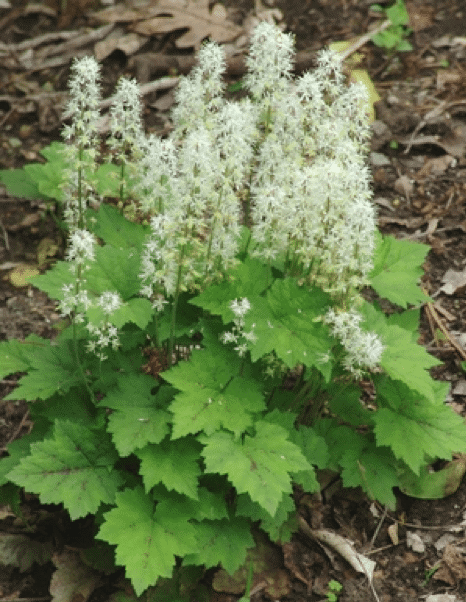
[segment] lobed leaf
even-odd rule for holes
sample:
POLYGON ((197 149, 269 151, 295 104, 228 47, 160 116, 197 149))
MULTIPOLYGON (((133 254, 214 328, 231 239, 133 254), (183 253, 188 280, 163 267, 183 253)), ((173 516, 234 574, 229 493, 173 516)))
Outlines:
POLYGON ((427 371, 432 367, 443 363, 431 355, 421 346, 416 343, 413 339, 412 333, 388 320, 381 311, 377 310, 366 302, 360 310, 366 318, 367 329, 373 330, 379 335, 385 347, 379 364, 392 379, 398 380, 423 397, 434 403, 438 398, 438 392, 436 384, 427 371))
POLYGON ((86 426, 66 421, 57 420, 54 425, 53 438, 31 444, 31 454, 25 458, 7 475, 10 480, 28 491, 39 494, 42 503, 63 503, 73 520, 96 512, 102 502, 110 504, 114 502, 117 489, 122 483, 122 479, 113 467, 118 458, 108 436, 101 432, 92 431, 86 426))
POLYGON ((389 408, 380 408, 375 414, 374 418, 375 426, 374 431, 378 445, 390 447, 396 457, 406 463, 414 473, 419 475, 422 467, 432 459, 437 458, 450 460, 454 452, 466 452, 466 429, 463 419, 446 406, 433 407, 424 403, 422 407, 412 408, 408 406, 403 410, 395 411, 389 408))
POLYGON ((51 344, 48 340, 39 338, 35 335, 30 335, 23 341, 14 339, 0 342, 0 378, 19 372, 26 372, 31 366, 34 357, 38 349, 51 344))
POLYGON ((163 374, 164 379, 180 390, 169 408, 173 415, 173 439, 203 431, 207 434, 211 434, 223 427, 239 435, 252 424, 252 413, 263 411, 265 404, 258 380, 240 375, 241 359, 234 353, 218 343, 216 347, 193 351, 189 362, 182 362, 163 374))
POLYGON ((59 339, 52 343, 48 341, 41 342, 31 341, 32 345, 40 345, 40 353, 30 354, 29 371, 19 382, 19 386, 4 398, 10 400, 23 399, 29 401, 40 399, 45 400, 58 392, 65 393, 75 386, 83 386, 83 377, 74 359, 74 353, 71 341, 59 339))
POLYGON ((387 506, 393 511, 396 507, 396 499, 393 489, 399 484, 396 463, 393 456, 387 448, 379 448, 367 441, 361 449, 350 447, 340 459, 342 481, 345 487, 361 487, 370 497, 387 506))
POLYGON ((121 456, 127 456, 136 450, 144 447, 149 443, 160 443, 168 433, 171 416, 165 409, 168 401, 172 399, 172 390, 168 387, 159 388, 157 395, 153 395, 154 381, 151 377, 143 374, 128 374, 119 379, 117 387, 109 392, 100 404, 114 410, 108 418, 108 430, 111 434, 116 448, 121 456))
POLYGON ((157 445, 148 445, 135 453, 141 460, 140 472, 147 492, 155 485, 162 483, 169 490, 173 490, 195 500, 198 500, 198 479, 201 474, 199 463, 201 445, 191 438, 184 438, 174 441, 166 440, 157 445))
POLYGON ((250 327, 255 323, 254 330, 258 341, 251 347, 251 357, 253 362, 273 352, 291 369, 298 364, 317 367, 328 380, 332 365, 320 361, 321 356, 328 352, 334 343, 325 324, 323 324, 321 318, 330 304, 330 297, 320 289, 299 287, 291 278, 276 280, 268 291, 265 299, 256 298, 251 301, 251 309, 246 316, 246 326, 250 327))
POLYGON ((258 260, 247 257, 244 262, 240 263, 228 276, 223 282, 217 285, 211 285, 203 292, 190 301, 190 303, 210 312, 212 314, 221 316, 225 325, 233 321, 234 314, 229 306, 232 300, 245 297, 250 300, 259 296, 267 287, 271 281, 271 274, 270 269, 258 260))
POLYGON ((195 552, 186 555, 182 564, 187 565, 193 564, 204 565, 208 568, 221 564, 229 574, 233 574, 246 560, 247 549, 254 546, 254 540, 250 531, 250 522, 243 518, 234 518, 215 521, 204 521, 196 525, 197 548, 195 552))
POLYGON ((229 433, 223 432, 217 432, 210 436, 203 435, 198 438, 205 446, 202 454, 205 459, 206 471, 221 474, 227 474, 229 479, 235 487, 238 493, 248 493, 252 500, 260 504, 270 515, 274 516, 284 495, 291 493, 290 473, 302 470, 313 470, 302 454, 298 447, 287 439, 288 434, 286 430, 277 425, 262 421, 258 421, 255 425, 255 436, 245 435, 244 441, 239 440, 229 433))
POLYGON ((374 266, 370 275, 370 284, 380 296, 402 307, 406 307, 410 304, 414 305, 421 302, 429 301, 430 299, 421 289, 418 283, 423 274, 422 265, 430 249, 429 245, 396 239, 390 236, 382 237, 377 231, 378 245, 374 257, 374 266))
POLYGON ((288 495, 283 496, 274 518, 263 508, 257 503, 252 501, 250 497, 246 494, 240 494, 237 499, 236 515, 250 518, 254 522, 259 521, 262 529, 267 532, 272 541, 284 543, 290 540, 293 533, 297 531, 298 527, 295 504, 292 496, 288 495))
MULTIPOLYGON (((115 207, 107 203, 102 203, 99 208, 96 223, 93 230, 96 235, 104 240, 106 244, 110 245, 116 248, 135 249, 141 252, 150 228, 130 221, 115 207)), ((119 186, 117 178, 115 180, 116 185, 119 186)), ((98 169, 103 169, 103 165, 98 169)))
POLYGON ((156 508, 150 496, 145 493, 141 486, 134 489, 126 489, 116 494, 116 507, 105 514, 105 521, 99 530, 98 537, 116 546, 116 562, 125 567, 126 575, 131 581, 138 597, 148 587, 154 585, 159 577, 171 577, 176 556, 185 556, 196 551, 198 547, 195 527, 186 521, 186 516, 180 514, 167 503, 159 502, 156 508))

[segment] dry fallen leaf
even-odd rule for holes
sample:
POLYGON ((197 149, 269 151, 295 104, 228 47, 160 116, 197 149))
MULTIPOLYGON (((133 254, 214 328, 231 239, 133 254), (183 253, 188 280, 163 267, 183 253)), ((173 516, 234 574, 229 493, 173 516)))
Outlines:
POLYGON ((219 43, 231 42, 242 33, 243 29, 227 19, 226 9, 220 4, 216 4, 210 11, 209 6, 209 0, 189 0, 182 2, 178 0, 163 0, 155 5, 151 5, 132 10, 127 9, 121 4, 114 7, 97 12, 94 16, 101 21, 113 23, 120 22, 132 22, 130 28, 133 32, 148 36, 171 32, 182 29, 188 29, 188 31, 180 36, 175 43, 178 48, 199 48, 203 40, 208 37, 219 43))
POLYGON ((398 545, 399 541, 398 530, 398 523, 393 523, 393 524, 389 526, 387 530, 389 536, 391 540, 394 545, 398 545))
POLYGON ((45 237, 39 243, 37 247, 36 254, 38 266, 41 268, 45 266, 49 259, 57 254, 59 250, 58 244, 51 238, 45 237))
POLYGON ((57 568, 52 577, 50 588, 50 592, 53 597, 51 602, 75 602, 77 599, 80 602, 86 602, 91 594, 100 583, 100 577, 98 573, 82 563, 77 553, 70 550, 66 550, 59 554, 54 554, 52 558, 53 562, 57 568))
POLYGON ((466 288, 466 269, 460 272, 452 269, 448 269, 444 275, 442 279, 443 286, 439 289, 445 293, 445 294, 450 295, 462 293, 466 288))
POLYGON ((19 264, 10 272, 9 277, 10 283, 14 286, 18 288, 24 287, 29 285, 28 279, 39 274, 40 273, 36 266, 25 264, 19 264))
POLYGON ((454 545, 447 544, 443 554, 441 567, 437 570, 433 576, 433 579, 445 582, 452 586, 456 586, 460 581, 466 579, 466 562, 461 553, 454 545))
POLYGON ((371 584, 376 563, 367 557, 357 552, 354 547, 352 541, 326 529, 311 529, 307 523, 299 516, 300 529, 309 537, 323 544, 339 554, 358 572, 365 574, 371 584))
POLYGON ((127 56, 131 56, 137 52, 147 41, 146 37, 135 33, 124 34, 122 28, 117 27, 105 39, 100 41, 95 44, 94 49, 95 58, 99 62, 106 58, 115 50, 120 50, 127 56))
POLYGON ((407 546, 417 553, 421 553, 421 554, 425 552, 425 545, 420 535, 414 532, 408 531, 407 534, 407 546))
POLYGON ((441 593, 439 594, 434 594, 430 595, 426 598, 425 602, 460 602, 458 598, 454 595, 445 593, 441 593))
POLYGON ((2 533, 0 536, 0 566, 11 565, 19 568, 20 572, 25 572, 36 562, 41 565, 47 563, 50 559, 52 551, 52 546, 51 542, 42 542, 36 541, 25 535, 2 533))

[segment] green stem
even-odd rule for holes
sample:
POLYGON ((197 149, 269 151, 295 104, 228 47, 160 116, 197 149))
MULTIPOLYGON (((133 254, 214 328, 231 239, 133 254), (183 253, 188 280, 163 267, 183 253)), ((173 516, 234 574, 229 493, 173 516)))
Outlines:
MULTIPOLYGON (((205 275, 207 278, 208 272, 208 262, 210 258, 213 241, 214 233, 218 219, 214 216, 211 223, 210 233, 207 252, 206 257, 206 268, 205 275)), ((221 190, 218 197, 217 210, 220 211, 223 190, 221 190)))
POLYGON ((168 351, 168 367, 170 368, 172 365, 172 359, 174 347, 175 332, 176 324, 176 315, 183 272, 183 266, 182 264, 184 256, 185 251, 185 247, 183 247, 181 254, 180 260, 178 266, 178 271, 176 287, 172 307, 172 312, 170 330, 169 344, 168 351))
POLYGON ((77 192, 78 200, 78 214, 79 212, 78 221, 78 226, 81 230, 84 225, 82 190, 83 170, 82 166, 83 154, 84 150, 82 144, 79 144, 79 155, 78 153, 79 158, 78 177, 78 188, 77 192))
POLYGON ((73 317, 72 321, 73 331, 73 346, 75 357, 76 362, 83 381, 86 389, 93 404, 97 403, 96 402, 94 394, 88 382, 84 369, 80 360, 77 343, 77 338, 76 323, 73 317))
POLYGON ((123 202, 124 200, 125 184, 124 180, 125 174, 125 163, 123 160, 121 164, 120 175, 120 191, 119 189, 120 201, 123 202))

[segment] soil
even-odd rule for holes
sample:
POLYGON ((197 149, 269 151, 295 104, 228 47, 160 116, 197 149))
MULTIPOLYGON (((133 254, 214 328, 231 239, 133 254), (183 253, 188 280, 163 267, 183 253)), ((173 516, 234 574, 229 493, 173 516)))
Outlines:
MULTIPOLYGON (((407 0, 413 32, 409 38, 413 50, 392 55, 368 42, 360 47, 361 67, 367 70, 382 100, 377 102, 370 159, 373 172, 374 201, 379 209, 379 226, 382 232, 431 245, 421 285, 436 300, 435 312, 424 306, 419 341, 444 364, 433 371, 434 377, 452 383, 447 402, 463 416, 466 386, 461 364, 466 358, 466 324, 465 281, 455 284, 447 270, 462 271, 466 262, 466 97, 465 58, 466 2, 462 0, 407 0)), ((336 554, 299 532, 287 546, 275 550, 275 571, 269 582, 254 581, 251 601, 312 602, 331 599, 327 585, 332 578, 344 587, 337 597, 340 602, 378 601, 383 602, 450 602, 466 600, 466 482, 453 494, 441 500, 416 500, 399 493, 397 512, 388 513, 357 491, 340 489, 338 482, 324 490, 321 496, 301 496, 300 505, 304 519, 352 540, 357 550, 376 562, 373 585, 336 554)), ((102 26, 93 15, 100 5, 91 1, 61 2, 49 0, 32 8, 25 1, 0 2, 0 124, 0 169, 22 166, 31 161, 41 161, 39 151, 61 135, 63 95, 47 96, 47 92, 66 91, 70 60, 41 66, 16 45, 42 35, 102 26)), ((12 276, 21 267, 37 263, 38 249, 49 249, 44 262, 63 255, 64 240, 44 202, 12 197, 0 188, 0 340, 23 339, 31 333, 53 338, 59 317, 54 302, 32 286, 20 286, 12 276)), ((78 598, 60 597, 49 585, 64 550, 71 554, 86 546, 93 529, 87 520, 71 522, 61 508, 41 505, 36 497, 23 495, 20 501, 21 518, 17 518, 8 506, 0 507, 0 539, 7 534, 33 532, 35 541, 48 542, 55 554, 54 561, 23 567, 0 565, 0 600, 108 601, 112 591, 124 586, 121 574, 99 575, 99 586, 78 598)), ((373 0, 263 0, 263 7, 252 0, 224 0, 230 20, 243 27, 259 10, 281 10, 283 27, 295 34, 297 51, 311 63, 316 52, 326 44, 364 34, 377 22, 377 15, 370 7, 373 0)), ((102 59, 104 96, 111 92, 120 74, 135 76, 149 54, 194 56, 192 46, 180 51, 175 44, 182 31, 150 36, 137 52, 116 49, 102 59)), ((0 451, 7 458, 6 445, 32 429, 26 402, 3 402, 0 406, 0 451)), ((170 92, 159 90, 144 96, 147 130, 162 133, 169 120, 170 92)), ((241 596, 216 585, 211 572, 203 578, 209 602, 233 602, 241 596)), ((0 381, 0 400, 12 390, 19 374, 0 381)), ((93 43, 79 49, 92 54, 93 43)))

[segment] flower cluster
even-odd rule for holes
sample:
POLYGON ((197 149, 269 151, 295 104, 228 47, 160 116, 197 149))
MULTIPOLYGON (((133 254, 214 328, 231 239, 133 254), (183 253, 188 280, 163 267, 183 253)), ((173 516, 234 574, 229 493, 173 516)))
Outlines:
POLYGON ((243 298, 239 301, 235 298, 230 304, 230 309, 233 311, 234 317, 233 321, 234 325, 231 331, 227 331, 222 334, 221 339, 224 344, 233 343, 235 344, 234 350, 238 352, 239 357, 243 357, 248 348, 248 343, 254 343, 258 339, 254 333, 254 323, 251 331, 245 331, 245 314, 252 308, 247 298, 243 298))
POLYGON ((63 289, 63 298, 60 304, 59 308, 63 316, 72 316, 76 322, 83 322, 85 313, 92 303, 85 288, 85 273, 90 267, 95 258, 95 238, 89 231, 82 229, 76 229, 71 232, 66 256, 66 260, 70 263, 70 269, 75 276, 75 281, 74 285, 64 285, 63 289))
POLYGON ((90 322, 86 325, 87 329, 94 340, 89 340, 87 347, 88 351, 94 352, 101 361, 105 360, 107 357, 102 349, 109 346, 114 350, 118 349, 120 343, 117 328, 111 323, 110 319, 112 314, 121 307, 122 301, 118 293, 106 291, 100 295, 97 301, 97 305, 102 311, 104 316, 97 325, 90 322))
POLYGON ((335 312, 334 309, 330 309, 325 316, 325 321, 330 325, 332 333, 341 343, 347 353, 343 363, 346 369, 359 377, 363 369, 373 369, 377 367, 380 361, 384 347, 378 336, 372 332, 366 332, 361 329, 360 323, 364 318, 354 310, 346 312, 335 312))
POLYGON ((67 185, 65 191, 65 204, 64 215, 70 229, 85 228, 85 211, 88 204, 94 200, 94 194, 92 177, 95 170, 98 151, 99 135, 98 124, 100 117, 99 103, 101 99, 99 83, 100 75, 98 63, 91 57, 84 57, 72 63, 69 87, 70 93, 70 100, 67 106, 67 114, 71 119, 71 123, 63 128, 62 137, 70 143, 67 147, 67 158, 69 166, 67 177, 67 185))
POLYGON ((372 203, 365 154, 369 131, 365 110, 366 100, 364 87, 355 85, 345 86, 339 58, 330 51, 322 51, 315 71, 292 81, 293 38, 269 23, 260 23, 253 33, 245 83, 253 98, 236 103, 227 102, 221 97, 224 59, 220 50, 214 43, 207 43, 200 51, 199 64, 190 75, 181 81, 173 114, 174 133, 167 142, 154 138, 147 142, 143 166, 144 209, 164 214, 164 219, 153 222, 153 236, 148 244, 141 274, 144 292, 171 295, 177 288, 181 269, 181 290, 185 290, 200 282, 207 283, 206 275, 220 273, 232 265, 237 248, 240 217, 240 199, 246 199, 251 208, 252 229, 256 255, 271 262, 284 261, 288 272, 331 293, 336 297, 348 300, 366 281, 371 268, 374 248, 375 214, 372 203), (155 261, 157 268, 149 267, 155 261))
POLYGON ((136 175, 136 163, 141 157, 141 142, 144 136, 141 114, 142 110, 140 98, 141 94, 137 81, 121 78, 118 83, 110 111, 110 136, 108 142, 109 147, 113 151, 115 159, 120 166, 120 200, 123 201, 127 195, 125 188, 127 175, 136 175), (126 173, 127 166, 132 170, 130 174, 126 173))
MULTIPOLYGON (((71 123, 63 129, 63 138, 70 142, 66 152, 69 165, 64 213, 70 232, 66 258, 75 277, 75 284, 63 286, 63 298, 60 304, 61 315, 68 316, 76 323, 86 322, 85 316, 90 308, 98 308, 104 317, 96 324, 88 322, 86 327, 93 338, 88 344, 88 350, 95 352, 100 359, 106 359, 102 349, 110 345, 115 350, 119 345, 118 333, 110 318, 123 302, 117 293, 107 291, 98 297, 92 297, 86 287, 86 272, 95 260, 96 239, 86 227, 85 216, 88 204, 94 197, 94 186, 93 175, 97 167, 99 136, 100 71, 98 63, 91 57, 85 57, 74 62, 71 69, 70 88, 70 101, 66 110, 71 123)), ((115 152, 117 161, 124 167, 128 156, 134 160, 136 147, 143 134, 140 112, 139 89, 135 82, 122 79, 118 85, 110 113, 111 131, 109 146, 115 152)))
POLYGON ((142 292, 148 296, 175 296, 181 291, 203 287, 236 263, 241 220, 241 205, 238 193, 248 175, 253 157, 253 145, 256 138, 257 109, 249 99, 240 104, 227 102, 220 95, 223 89, 220 75, 224 67, 224 58, 216 43, 206 43, 199 53, 199 67, 181 82, 177 96, 178 104, 173 113, 175 128, 171 137, 163 141, 155 137, 145 140, 144 157, 140 163, 142 203, 143 210, 157 214, 151 221, 152 233, 143 258, 140 277, 143 283, 142 292))
MULTIPOLYGON (((224 99, 222 75, 226 64, 221 48, 211 41, 200 49, 197 66, 180 82, 172 115, 174 128, 167 140, 143 135, 138 88, 134 81, 120 80, 110 114, 112 131, 109 143, 123 169, 125 163, 136 162, 137 190, 141 208, 150 218, 151 232, 141 257, 141 293, 152 300, 155 309, 160 310, 173 299, 175 311, 180 292, 202 290, 237 264, 242 221, 251 227, 252 253, 303 283, 316 285, 332 295, 338 307, 351 307, 373 264, 375 221, 365 155, 369 135, 364 87, 346 86, 338 56, 327 50, 319 54, 317 69, 296 79, 292 77, 294 38, 266 22, 259 24, 252 35, 245 85, 250 97, 234 103, 224 99)), ((98 70, 87 61, 75 66, 71 89, 76 98, 70 105, 74 113, 74 123, 67 132, 90 147, 95 133, 98 70), (88 70, 88 80, 82 74, 83 68, 88 70)), ((377 341, 359 336, 360 330, 344 331, 328 318, 348 352, 348 366, 372 366, 377 355, 377 341)), ((237 344, 237 351, 244 353, 238 337, 244 336, 241 311, 247 307, 235 302, 235 330, 223 337, 237 344)))
MULTIPOLYGON (((271 117, 266 125, 269 132, 259 150, 258 163, 251 186, 253 233, 259 246, 255 253, 271 261, 281 256, 285 257, 291 273, 302 276, 335 295, 348 296, 366 282, 371 267, 374 247, 375 216, 369 184, 370 176, 365 158, 365 153, 369 130, 365 113, 365 89, 361 86, 345 86, 338 57, 330 51, 323 51, 318 58, 318 67, 314 72, 305 74, 293 83, 289 81, 290 60, 282 59, 281 86, 277 88, 270 103, 271 117)), ((255 30, 253 44, 255 48, 254 67, 261 73, 269 66, 270 57, 257 42, 265 37, 278 38, 277 48, 285 46, 280 40, 285 34, 276 33, 269 24, 263 23, 255 30)))

